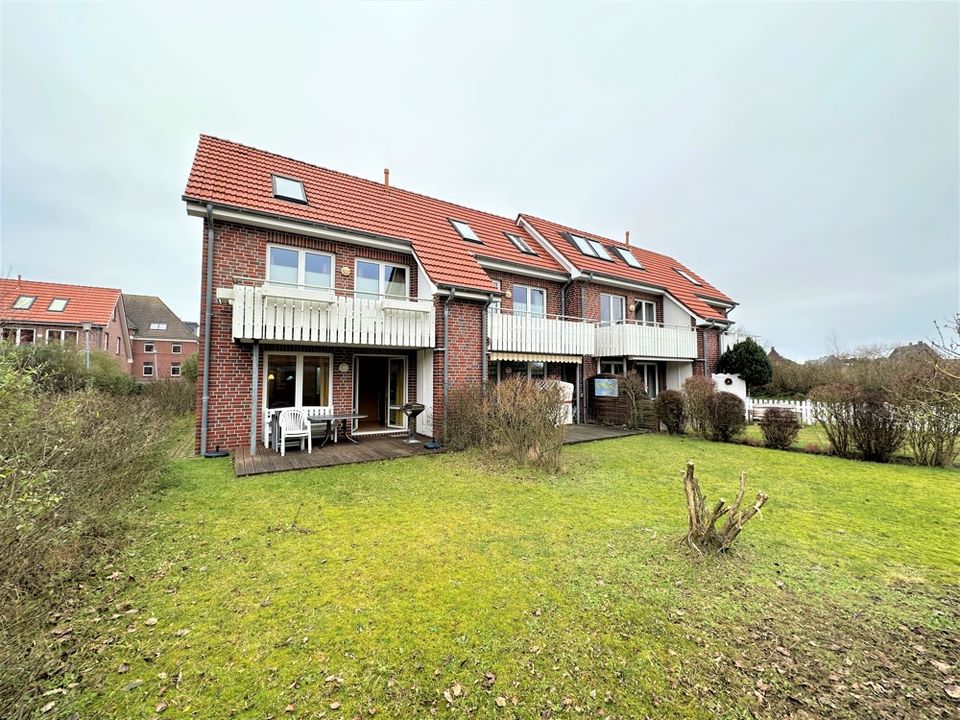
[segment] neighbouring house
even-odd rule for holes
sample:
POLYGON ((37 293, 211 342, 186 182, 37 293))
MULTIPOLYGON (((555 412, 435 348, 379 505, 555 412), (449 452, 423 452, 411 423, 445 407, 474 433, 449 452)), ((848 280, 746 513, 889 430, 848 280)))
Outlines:
POLYGON ((183 360, 198 352, 198 338, 158 296, 124 294, 123 298, 132 349, 132 375, 140 381, 147 382, 163 378, 180 378, 183 360))
POLYGON ((115 358, 124 372, 128 372, 132 355, 121 290, 116 289, 16 279, 0 279, 0 338, 18 345, 38 343, 75 345, 82 349, 101 350, 115 358))
POLYGON ((894 348, 889 355, 889 359, 897 361, 928 360, 935 359, 939 356, 934 349, 927 343, 919 340, 916 344, 912 343, 894 348))
POLYGON ((665 388, 676 388, 693 373, 709 377, 730 339, 728 314, 737 304, 697 273, 671 257, 526 214, 509 219, 391 186, 387 169, 381 184, 209 136, 201 136, 183 198, 188 215, 203 218, 202 273, 197 448, 234 448, 267 440, 271 415, 285 407, 319 407, 367 415, 355 425, 355 433, 397 433, 407 427, 402 405, 412 400, 428 408, 416 421, 418 433, 444 436, 446 397, 454 386, 516 376, 563 380, 573 385, 573 420, 586 421, 591 415, 587 380, 599 373, 640 372, 652 395, 665 388))
POLYGON ((192 321, 184 321, 184 325, 196 336, 200 335, 199 334, 199 323, 192 321))
POLYGON ((796 365, 799 364, 783 356, 772 346, 770 350, 767 354, 768 359, 773 363, 796 365))

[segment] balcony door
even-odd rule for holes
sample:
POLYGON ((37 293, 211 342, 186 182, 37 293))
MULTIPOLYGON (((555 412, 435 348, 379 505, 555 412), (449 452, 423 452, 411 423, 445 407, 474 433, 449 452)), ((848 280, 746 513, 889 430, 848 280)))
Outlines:
POLYGON ((407 359, 403 357, 356 355, 354 359, 354 391, 356 412, 368 416, 356 422, 356 432, 386 432, 406 429, 406 418, 401 409, 407 401, 407 359))

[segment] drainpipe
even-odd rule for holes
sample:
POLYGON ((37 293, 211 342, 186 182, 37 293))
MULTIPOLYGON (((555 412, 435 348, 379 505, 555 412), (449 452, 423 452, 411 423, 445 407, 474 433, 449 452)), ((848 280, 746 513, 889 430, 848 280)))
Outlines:
POLYGON ((563 285, 561 292, 561 318, 565 319, 566 315, 566 304, 565 300, 566 292, 573 281, 572 277, 563 285))
POLYGON ((250 437, 250 456, 257 455, 257 428, 258 406, 259 356, 259 340, 253 340, 253 364, 251 418, 250 437))
POLYGON ((213 218, 213 209, 211 204, 206 205, 208 230, 207 239, 206 278, 204 321, 203 377, 202 382, 202 391, 200 452, 201 456, 205 456, 207 452, 208 415, 209 405, 209 370, 211 342, 210 337, 212 318, 212 301, 214 235, 213 218))
POLYGON ((481 335, 482 357, 482 372, 481 381, 484 385, 488 380, 488 354, 487 350, 488 340, 487 336, 488 334, 488 310, 494 299, 494 296, 491 292, 485 305, 481 320, 481 335))
MULTIPOLYGON (((585 371, 581 374, 582 380, 581 386, 582 398, 583 398, 581 415, 584 423, 588 420, 589 416, 588 411, 588 389, 586 385, 585 360, 587 356, 583 356, 582 367, 585 371)), ((581 286, 580 299, 580 315, 581 319, 585 319, 585 297, 586 285, 593 280, 594 276, 593 272, 588 272, 582 276, 584 284, 581 286)))
POLYGON ((454 298, 456 294, 456 288, 450 287, 448 297, 444 303, 444 314, 443 318, 444 338, 444 342, 443 351, 444 355, 443 364, 443 386, 444 390, 443 397, 444 406, 443 419, 443 441, 445 442, 447 438, 447 426, 448 414, 447 401, 449 386, 449 369, 448 356, 449 340, 448 336, 449 324, 449 304, 454 298))

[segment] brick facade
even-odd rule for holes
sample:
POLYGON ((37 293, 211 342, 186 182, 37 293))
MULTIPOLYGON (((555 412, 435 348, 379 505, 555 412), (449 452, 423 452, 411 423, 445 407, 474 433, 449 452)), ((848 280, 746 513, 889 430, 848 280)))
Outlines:
POLYGON ((134 377, 144 382, 173 377, 172 367, 176 364, 181 366, 186 359, 192 355, 197 354, 199 346, 197 340, 173 340, 163 339, 153 340, 145 338, 136 337, 131 340, 133 360, 131 364, 131 370, 134 377), (152 363, 153 369, 153 375, 144 375, 144 363, 152 363), (175 346, 180 346, 180 353, 173 352, 175 346), (152 352, 147 352, 146 346, 153 346, 152 352))

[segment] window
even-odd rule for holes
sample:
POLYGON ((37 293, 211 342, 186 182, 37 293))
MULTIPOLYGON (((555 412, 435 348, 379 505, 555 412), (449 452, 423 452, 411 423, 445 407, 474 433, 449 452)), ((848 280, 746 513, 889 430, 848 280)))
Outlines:
POLYGON ((173 344, 171 347, 171 353, 174 354, 181 354, 182 350, 182 346, 179 344, 173 344))
POLYGON ((63 342, 68 343, 77 344, 79 335, 77 331, 67 330, 63 332, 63 342))
POLYGON ((154 343, 144 343, 144 346, 143 351, 146 353, 154 353, 155 351, 155 347, 154 343))
POLYGON ((516 234, 509 233, 505 233, 506 236, 517 249, 526 254, 536 255, 536 254, 524 238, 516 234))
POLYGON ((460 236, 464 239, 472 242, 483 243, 480 239, 468 224, 464 222, 452 219, 449 219, 449 221, 460 236))
POLYGON ((55 343, 58 344, 62 344, 63 340, 63 331, 54 329, 48 329, 46 332, 46 343, 49 344, 55 343))
POLYGON ((643 270, 644 268, 642 264, 635 257, 630 249, 618 247, 613 248, 623 261, 627 263, 631 267, 643 270))
POLYGON ((658 378, 657 365, 652 363, 637 363, 634 367, 634 369, 643 381, 647 392, 648 396, 652 398, 656 396, 658 392, 658 378))
POLYGON ((513 377, 524 377, 535 380, 541 380, 546 378, 546 363, 542 362, 508 361, 494 361, 489 364, 488 375, 489 382, 498 382, 509 379, 513 377))
POLYGON ((0 340, 7 342, 13 342, 15 345, 17 341, 18 330, 15 328, 4 327, 0 332, 0 340))
MULTIPOLYGON (((495 296, 490 305, 490 310, 496 312, 501 312, 501 300, 500 296, 495 296)), ((496 279, 492 279, 491 281, 498 291, 502 289, 501 281, 496 279)))
POLYGON ((264 388, 266 409, 275 409, 294 407, 331 406, 332 389, 331 354, 292 353, 267 353, 266 360, 264 388))
POLYGON ((178 363, 171 364, 170 373, 171 377, 181 377, 181 365, 182 364, 178 363))
POLYGON ((36 296, 32 296, 20 295, 14 302, 11 309, 26 310, 31 308, 36 299, 36 296))
POLYGON ((152 377, 154 374, 154 362, 144 362, 142 369, 142 377, 152 377))
POLYGON ((103 348, 106 352, 109 348, 109 333, 105 332, 104 331, 103 338, 103 348))
POLYGON ((686 272, 678 268, 674 268, 675 271, 684 278, 691 283, 696 286, 702 286, 702 283, 698 281, 686 272))
POLYGON ((307 203, 304 187, 301 181, 277 175, 272 175, 273 193, 276 198, 293 201, 304 204, 307 203))
POLYGON ((55 312, 63 312, 68 304, 68 299, 60 298, 54 298, 50 303, 48 307, 48 311, 55 312))
POLYGON ((635 317, 637 323, 645 325, 657 325, 656 314, 656 305, 653 301, 637 301, 635 317))
POLYGON ((546 317, 546 293, 544 289, 528 287, 521 285, 513 285, 513 303, 514 313, 540 317, 546 317))
POLYGON ((167 323, 163 322, 151 322, 149 328, 151 330, 160 330, 162 331, 167 329, 167 323))
POLYGON ((609 261, 613 261, 604 247, 597 241, 578 235, 569 233, 565 235, 577 248, 584 255, 609 261))
POLYGON ((115 354, 118 355, 120 354, 121 346, 121 339, 122 338, 118 337, 116 339, 116 343, 115 354))
POLYGON ((625 318, 625 298, 622 296, 601 293, 600 298, 600 319, 602 324, 622 324, 625 318))
POLYGON ((625 361, 621 359, 615 360, 601 360, 599 364, 599 369, 601 374, 610 374, 621 375, 625 374, 625 361))
POLYGON ((302 288, 333 288, 334 256, 329 254, 279 246, 268 246, 267 281, 302 288))
POLYGON ((356 264, 355 291, 359 295, 374 298, 385 296, 399 298, 407 298, 409 294, 407 281, 408 267, 357 259, 356 264))
POLYGON ((19 333, 18 344, 31 344, 35 342, 35 330, 31 328, 20 328, 19 333))

